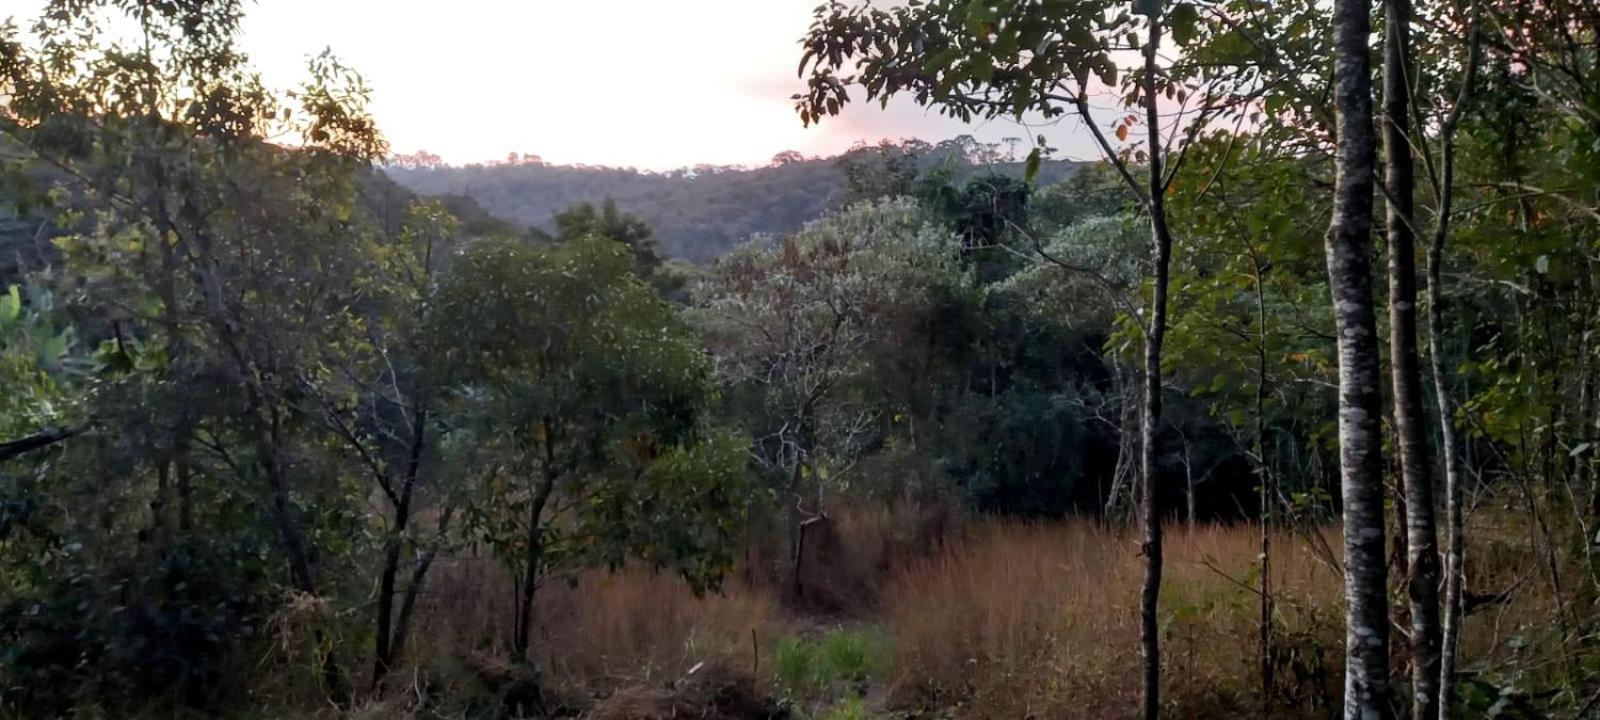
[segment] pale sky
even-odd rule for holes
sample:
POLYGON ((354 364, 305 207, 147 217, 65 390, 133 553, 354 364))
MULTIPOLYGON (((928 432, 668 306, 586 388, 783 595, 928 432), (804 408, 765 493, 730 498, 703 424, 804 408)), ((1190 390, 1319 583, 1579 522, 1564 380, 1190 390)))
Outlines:
MULTIPOLYGON (((884 111, 855 93, 846 114, 803 129, 789 97, 803 87, 796 75, 798 44, 820 0, 325 0, 257 0, 246 16, 244 47, 271 85, 290 88, 302 77, 306 58, 327 48, 363 74, 374 90, 373 111, 396 153, 428 150, 455 164, 502 159, 511 151, 541 155, 546 161, 665 169, 701 163, 758 165, 783 150, 832 155, 863 139, 917 137, 934 142, 968 132, 988 142, 1031 135, 1029 130, 1008 119, 970 127, 899 100, 884 111)), ((1093 153, 1073 123, 1034 129, 1071 158, 1093 153)), ((43 4, 38 0, 0 0, 0 15, 31 20, 43 4)))

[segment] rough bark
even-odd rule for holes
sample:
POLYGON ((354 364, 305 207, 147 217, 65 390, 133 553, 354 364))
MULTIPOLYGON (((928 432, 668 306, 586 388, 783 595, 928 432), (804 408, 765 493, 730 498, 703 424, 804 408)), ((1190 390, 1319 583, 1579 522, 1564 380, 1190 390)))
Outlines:
POLYGON ((1335 98, 1338 136, 1335 208, 1325 243, 1332 298, 1338 332, 1340 465, 1343 504, 1347 626, 1344 716, 1350 720, 1388 719, 1395 716, 1388 679, 1389 639, 1381 445, 1381 380, 1370 260, 1376 144, 1373 127, 1371 71, 1367 43, 1371 27, 1370 0, 1335 0, 1333 8, 1335 98))
POLYGON ((1405 129, 1410 119, 1410 45, 1411 0, 1385 0, 1384 93, 1383 141, 1385 150, 1386 218, 1388 261, 1392 410, 1404 500, 1406 568, 1405 588, 1410 604, 1411 644, 1412 718, 1419 720, 1438 719, 1440 645, 1439 596, 1440 573, 1432 482, 1427 453, 1426 424, 1417 339, 1417 295, 1414 221, 1415 175, 1411 144, 1405 129))
POLYGON ((1149 172, 1149 211, 1152 235, 1153 294, 1144 355, 1144 410, 1141 427, 1141 466, 1144 491, 1142 500, 1143 544, 1146 566, 1141 595, 1141 639, 1143 674, 1143 718, 1154 720, 1160 715, 1159 596, 1163 562, 1160 493, 1155 483, 1158 457, 1157 435, 1162 411, 1162 379, 1161 360, 1166 323, 1170 260, 1172 240, 1168 226, 1164 201, 1162 148, 1155 79, 1162 18, 1158 10, 1151 13, 1149 36, 1145 48, 1144 96, 1150 153, 1149 172))

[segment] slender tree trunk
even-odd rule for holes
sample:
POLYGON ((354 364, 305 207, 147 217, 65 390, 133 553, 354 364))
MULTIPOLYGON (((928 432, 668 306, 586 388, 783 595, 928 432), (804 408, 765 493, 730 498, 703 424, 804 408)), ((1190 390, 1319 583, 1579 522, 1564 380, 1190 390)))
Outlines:
POLYGON ((394 638, 392 629, 393 605, 396 592, 396 582, 401 553, 401 544, 400 531, 393 532, 386 543, 384 565, 381 573, 376 608, 376 640, 375 659, 372 678, 372 687, 376 689, 390 670, 394 659, 392 644, 394 638))
POLYGON ((529 647, 533 623, 534 600, 538 576, 541 570, 542 552, 543 511, 554 490, 559 477, 556 467, 554 444, 556 429, 550 418, 546 417, 543 421, 545 436, 544 442, 545 454, 542 483, 536 490, 530 505, 527 538, 527 549, 524 561, 524 580, 520 594, 513 649, 515 659, 522 662, 530 662, 529 647))
POLYGON ((1197 526, 1196 497, 1197 488, 1192 466, 1191 447, 1186 437, 1183 444, 1183 461, 1185 470, 1186 488, 1187 520, 1188 527, 1192 530, 1197 526))
POLYGON ((179 505, 178 512, 178 527, 181 534, 191 531, 193 520, 192 477, 192 467, 187 458, 187 446, 178 451, 178 457, 176 462, 177 478, 177 492, 179 505))
POLYGON ((315 571, 297 509, 291 499, 291 492, 278 454, 281 446, 278 412, 269 408, 269 418, 258 448, 262 469, 268 481, 274 515, 288 567, 292 587, 303 593, 315 595, 316 591, 315 571))
POLYGON ((1265 405, 1268 392, 1267 361, 1267 326, 1263 269, 1260 259, 1252 252, 1254 285, 1257 317, 1257 382, 1254 403, 1254 450, 1259 479, 1260 546, 1261 564, 1259 599, 1260 607, 1258 650, 1260 667, 1262 717, 1269 716, 1274 683, 1271 644, 1274 609, 1271 582, 1271 537, 1276 489, 1271 467, 1265 452, 1266 438, 1265 405))
POLYGON ((1326 253, 1338 334, 1339 380, 1339 426, 1347 612, 1345 715, 1348 720, 1386 719, 1395 717, 1389 684, 1389 648, 1381 419, 1381 379, 1370 259, 1376 146, 1373 128, 1371 71, 1367 45, 1371 27, 1370 0, 1335 0, 1333 7, 1335 96, 1338 138, 1335 207, 1326 240, 1326 253))
POLYGON ((1149 34, 1145 48, 1144 95, 1150 154, 1149 171, 1149 207, 1152 235, 1153 294, 1144 357, 1144 410, 1141 428, 1141 465, 1143 485, 1142 512, 1144 530, 1143 547, 1146 565, 1141 595, 1141 638, 1143 673, 1143 717, 1147 720, 1156 720, 1160 713, 1159 596, 1163 562, 1160 493, 1156 481, 1158 451, 1157 436, 1162 410, 1162 350, 1166 326, 1169 269, 1172 241, 1165 210, 1161 133, 1155 79, 1162 18, 1159 8, 1151 12, 1149 34))
POLYGON ((1446 549, 1443 610, 1440 639, 1440 717, 1451 717, 1455 690, 1454 678, 1458 660, 1464 574, 1464 500, 1462 471, 1459 465, 1462 451, 1455 427, 1456 409, 1445 359, 1445 304, 1442 287, 1443 254, 1449 235, 1453 196, 1454 164, 1454 135, 1464 106, 1471 97, 1479 58, 1480 20, 1478 3, 1472 3, 1467 55, 1460 92, 1440 128, 1440 161, 1436 176, 1437 218, 1432 241, 1428 248, 1427 279, 1429 367, 1437 405, 1446 500, 1446 549))
POLYGON ((169 491, 171 484, 170 479, 173 463, 168 457, 159 461, 156 466, 157 478, 157 486, 156 493, 149 506, 152 516, 151 521, 151 535, 158 539, 163 535, 166 527, 166 508, 169 491))
MULTIPOLYGON (((394 626, 394 638, 392 642, 392 653, 395 658, 404 657, 405 647, 416 604, 424 585, 426 577, 438 553, 439 546, 436 542, 421 558, 413 570, 410 581, 405 591, 394 626)), ((445 527, 441 524, 441 536, 445 527)))
POLYGON ((1410 0, 1385 0, 1384 91, 1385 105, 1383 131, 1386 167, 1390 340, 1390 359, 1393 394, 1393 416, 1404 499, 1407 572, 1405 585, 1410 604, 1411 642, 1412 716, 1413 720, 1438 720, 1440 644, 1439 597, 1440 572, 1432 481, 1427 454, 1424 405, 1417 341, 1417 295, 1415 262, 1414 201, 1415 178, 1411 144, 1405 130, 1410 120, 1410 0))
POLYGON ((524 662, 528 661, 531 632, 533 621, 533 604, 540 565, 542 534, 538 521, 534 519, 530 527, 527 536, 527 549, 524 560, 523 581, 519 591, 519 601, 513 648, 513 659, 524 662))
MULTIPOLYGON (((384 565, 381 572, 376 621, 376 655, 371 686, 376 689, 399 656, 400 635, 406 631, 403 626, 396 628, 394 606, 405 537, 412 515, 412 503, 426 439, 426 409, 418 409, 415 415, 401 487, 393 507, 393 528, 386 543, 384 565)), ((421 578, 413 578, 412 587, 418 586, 421 578)))
POLYGON ((1105 499, 1103 515, 1107 523, 1120 523, 1121 498, 1125 488, 1134 484, 1131 477, 1137 473, 1136 467, 1140 433, 1136 428, 1141 428, 1142 406, 1134 400, 1131 378, 1124 378, 1122 369, 1118 367, 1113 376, 1113 382, 1120 400, 1118 435, 1118 455, 1114 467, 1111 487, 1105 499))

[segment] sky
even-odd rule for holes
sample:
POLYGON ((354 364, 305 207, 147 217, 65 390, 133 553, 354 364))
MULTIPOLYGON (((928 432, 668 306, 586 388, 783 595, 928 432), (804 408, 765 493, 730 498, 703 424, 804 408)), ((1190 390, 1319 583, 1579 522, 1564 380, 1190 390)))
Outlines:
MULTIPOLYGON (((581 163, 662 170, 702 163, 760 165, 782 150, 796 150, 807 155, 835 155, 859 140, 914 137, 934 142, 967 133, 987 142, 1043 134, 1069 158, 1094 153, 1074 124, 1028 128, 1008 119, 966 125, 899 98, 885 110, 859 96, 842 115, 805 129, 789 97, 803 88, 797 75, 798 45, 818 0, 258 0, 248 5, 241 43, 270 85, 287 89, 303 79, 306 60, 326 48, 363 75, 373 90, 372 111, 396 154, 427 150, 454 164, 498 160, 511 152, 535 154, 552 163, 581 163)), ((34 18, 43 0, 0 0, 0 17, 34 18)))
POLYGON ((990 142, 1031 133, 1010 119, 968 126, 902 100, 883 110, 873 103, 853 104, 844 115, 808 129, 800 123, 789 97, 803 87, 797 75, 798 43, 819 0, 454 0, 447 3, 404 0, 261 0, 246 17, 244 45, 267 77, 293 82, 308 56, 327 47, 365 76, 374 89, 373 111, 396 152, 430 151, 455 164, 504 158, 508 152, 538 154, 548 161, 664 169, 700 163, 760 165, 782 150, 835 155, 860 139, 913 137, 936 141, 968 132, 990 142))

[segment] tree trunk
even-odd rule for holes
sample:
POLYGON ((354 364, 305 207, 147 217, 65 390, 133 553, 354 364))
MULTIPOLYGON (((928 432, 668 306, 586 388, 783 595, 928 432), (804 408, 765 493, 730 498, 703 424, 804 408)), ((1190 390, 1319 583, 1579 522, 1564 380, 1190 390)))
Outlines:
POLYGON ((1406 591, 1410 602, 1412 699, 1413 720, 1438 720, 1440 644, 1439 597, 1440 570, 1435 521, 1435 504, 1427 451, 1424 404, 1417 341, 1417 296, 1415 255, 1414 168, 1411 144, 1405 129, 1410 119, 1410 27, 1412 11, 1410 0, 1385 0, 1384 90, 1385 106, 1383 129, 1386 167, 1390 342, 1394 424, 1405 505, 1406 591))
POLYGON ((266 427, 258 446, 263 473, 268 481, 274 517, 287 563, 292 587, 305 594, 312 595, 316 593, 315 571, 297 509, 290 496, 291 491, 279 457, 280 440, 280 421, 276 409, 269 409, 266 427))
POLYGON ((556 428, 550 417, 542 419, 545 430, 544 448, 545 454, 541 485, 537 488, 530 504, 526 554, 524 562, 524 580, 520 592, 518 611, 514 631, 513 658, 525 663, 530 662, 529 645, 533 623, 533 604, 542 557, 542 530, 543 510, 553 493, 558 480, 554 449, 556 428))
POLYGON ((179 449, 177 461, 177 492, 179 505, 178 520, 178 525, 180 533, 187 533, 191 530, 193 522, 192 469, 187 456, 187 447, 179 449))
POLYGON ((1274 683, 1271 641, 1274 610, 1271 583, 1271 535, 1276 488, 1271 466, 1265 453, 1266 437, 1265 405, 1268 392, 1267 363, 1268 359, 1267 334, 1263 264, 1252 250, 1253 275, 1257 320, 1257 382, 1254 400, 1254 451, 1259 479, 1260 546, 1261 566, 1259 595, 1260 607, 1258 648, 1261 689, 1261 708, 1263 717, 1269 717, 1274 683))
POLYGON ((435 544, 423 556, 413 570, 410 582, 407 587, 394 626, 394 638, 392 642, 392 653, 395 658, 404 657, 405 646, 416 603, 424 586, 425 578, 438 553, 439 545, 435 544))
POLYGON ((1143 486, 1142 511, 1144 531, 1143 548, 1146 564, 1141 596, 1141 638, 1143 673, 1143 717, 1147 720, 1156 720, 1160 713, 1159 596, 1163 562, 1160 494, 1155 482, 1158 456, 1157 436, 1162 410, 1162 376, 1161 361, 1166 322, 1170 258, 1172 241, 1165 212, 1161 133, 1155 79, 1162 18, 1159 8, 1151 12, 1149 35, 1145 48, 1144 96, 1150 155, 1149 170, 1149 209, 1152 233, 1153 296, 1144 357, 1144 410, 1141 428, 1141 463, 1143 486))
POLYGON ((1372 123, 1372 90, 1368 40, 1371 27, 1370 0, 1335 0, 1333 8, 1335 96, 1338 138, 1335 207, 1325 242, 1332 300, 1335 311, 1339 365, 1339 427, 1347 613, 1345 717, 1350 720, 1388 719, 1395 716, 1389 687, 1387 581, 1385 558, 1384 496, 1381 427, 1381 382, 1370 256, 1376 146, 1372 123))
MULTIPOLYGON (((412 503, 426 439, 427 411, 419 408, 415 415, 401 487, 393 507, 393 528, 386 544, 384 564, 381 572, 376 621, 376 655, 371 686, 376 689, 399 656, 400 636, 406 631, 403 625, 396 627, 394 615, 394 604, 405 536, 412 516, 412 503)), ((412 586, 418 586, 421 577, 413 577, 412 586)), ((424 572, 427 565, 418 565, 424 572)))
POLYGON ((400 531, 396 530, 386 542, 383 567, 381 572, 376 609, 376 645, 371 688, 376 689, 390 670, 394 659, 392 644, 394 639, 392 624, 394 599, 397 591, 396 582, 401 553, 400 531))
POLYGON ((513 659, 522 662, 528 662, 531 631, 533 620, 533 603, 540 564, 541 529, 535 519, 529 530, 527 538, 527 549, 524 562, 523 579, 519 592, 519 603, 515 626, 515 632, 513 648, 513 659))
POLYGON ((1125 488, 1134 484, 1130 477, 1135 474, 1140 434, 1136 429, 1142 416, 1141 403, 1133 401, 1132 382, 1123 378, 1123 370, 1120 365, 1113 373, 1112 380, 1120 402, 1118 433, 1118 453, 1113 472, 1111 488, 1105 499, 1103 516, 1108 524, 1115 523, 1120 524, 1121 499, 1125 488))
POLYGON ((1430 373, 1437 403, 1446 497, 1447 542, 1444 577, 1443 615, 1440 640, 1440 716, 1450 718, 1455 688, 1454 677, 1458 658, 1464 576, 1464 497, 1460 467, 1461 447, 1455 428, 1455 405, 1445 361, 1444 338, 1445 303, 1442 288, 1443 251, 1448 240, 1453 197, 1454 163, 1454 135, 1464 106, 1471 97, 1479 59, 1480 25, 1479 5, 1472 4, 1467 56, 1460 91, 1440 129, 1440 159, 1436 182, 1438 214, 1433 237, 1428 249, 1427 282, 1430 373))
POLYGON ((1191 447, 1185 437, 1183 451, 1183 460, 1185 472, 1186 488, 1187 524, 1191 531, 1197 526, 1196 497, 1197 488, 1192 466, 1191 447))

